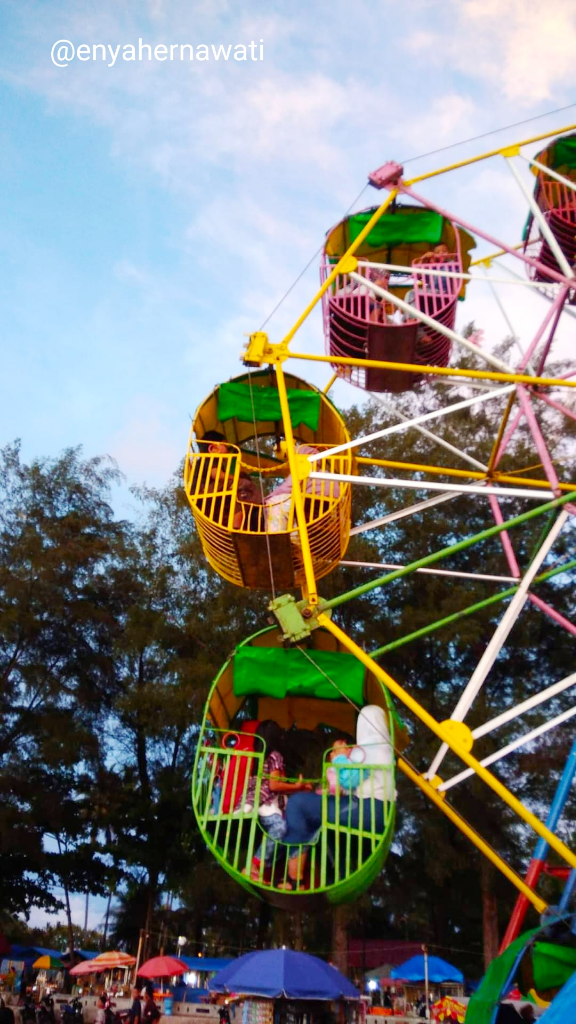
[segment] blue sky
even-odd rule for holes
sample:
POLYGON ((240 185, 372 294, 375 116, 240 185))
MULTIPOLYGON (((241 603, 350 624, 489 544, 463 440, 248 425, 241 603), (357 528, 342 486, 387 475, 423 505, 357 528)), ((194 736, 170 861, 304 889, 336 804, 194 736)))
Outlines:
MULTIPOLYGON (((576 7, 568 0, 453 0, 288 2, 177 0, 4 0, 1 9, 0 235, 3 360, 0 443, 21 437, 26 457, 55 454, 68 445, 83 444, 86 454, 113 454, 130 483, 164 484, 184 453, 191 414, 213 385, 239 371, 243 335, 260 325, 363 186, 368 172, 389 159, 404 160, 570 103, 576 98, 576 7), (139 37, 148 44, 239 44, 264 39, 264 61, 84 62, 57 69, 49 59, 53 43, 137 45, 139 37)), ((431 182, 423 190, 515 243, 525 220, 524 203, 502 160, 431 182)), ((576 109, 408 166, 413 173, 537 131, 576 122, 576 109)), ((461 325, 474 317, 494 342, 507 330, 487 291, 475 285, 459 313, 461 325)), ((318 285, 317 259, 268 326, 273 341, 280 338, 318 285)), ((544 312, 544 303, 519 292, 507 304, 515 327, 524 336, 544 312)), ((322 352, 320 317, 315 313, 304 328, 297 347, 322 352)), ((293 364, 297 372, 323 384, 328 372, 293 364)), ((342 405, 362 397, 342 384, 335 393, 342 405)), ((368 189, 361 205, 376 201, 377 193, 368 189)), ((575 341, 566 327, 559 343, 575 341)))
MULTIPOLYGON (((429 0, 307 3, 152 0, 37 2, 5 0, 0 14, 2 38, 1 229, 4 369, 0 422, 1 443, 21 436, 26 455, 54 454, 67 445, 82 444, 88 454, 113 453, 130 482, 164 483, 185 449, 190 415, 212 385, 241 369, 238 359, 245 332, 257 329, 366 181, 366 173, 391 157, 402 160, 568 103, 574 98, 574 6, 567 0, 509 0, 502 18, 496 0, 429 0), (264 39, 264 60, 241 62, 73 62, 59 69, 50 60, 51 45, 62 37, 78 44, 234 43, 264 39)), ((522 201, 502 161, 431 183, 427 190, 516 241, 524 215, 522 201)), ((316 287, 317 261, 269 325, 272 338, 278 339, 316 287)), ((497 335, 504 329, 493 310, 484 309, 484 297, 461 308, 461 321, 475 314, 497 335)), ((320 320, 313 316, 298 344, 321 352, 320 320)), ((537 128, 570 123, 570 112, 537 124, 537 128)), ((343 386, 337 396, 345 404, 358 396, 343 386)), ((496 140, 455 150, 458 158, 496 140)), ((326 371, 298 366, 321 382, 326 371)), ((409 167, 420 171, 433 162, 424 160, 409 167)), ((377 197, 369 188, 362 204, 377 197)))

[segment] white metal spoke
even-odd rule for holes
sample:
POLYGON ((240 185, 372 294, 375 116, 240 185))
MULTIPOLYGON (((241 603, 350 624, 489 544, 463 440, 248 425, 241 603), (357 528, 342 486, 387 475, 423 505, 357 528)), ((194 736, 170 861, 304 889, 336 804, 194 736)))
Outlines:
MULTIPOLYGON (((513 369, 501 360, 480 349, 462 335, 449 328, 392 293, 371 282, 370 283, 370 290, 383 299, 410 315, 411 319, 416 319, 430 327, 435 331, 442 334, 494 367, 500 372, 513 373, 513 369)), ((366 279, 352 270, 348 276, 361 285, 366 286, 366 279)))
MULTIPOLYGON (((426 428, 419 424, 414 424, 412 420, 411 425, 421 434, 475 467, 483 471, 487 471, 487 466, 442 438, 437 436, 426 428)), ((393 404, 378 393, 370 392, 371 397, 376 400, 385 408, 394 415, 406 423, 410 423, 410 417, 404 414, 394 407, 393 404)))
MULTIPOLYGON (((487 574, 424 568, 414 570, 417 573, 439 576, 455 577, 478 580, 501 582, 516 583, 519 581, 515 577, 509 576, 491 575, 487 574)), ((383 563, 342 560, 338 565, 348 567, 355 567, 394 570, 406 567, 401 565, 392 563, 383 563)))
MULTIPOLYGON (((536 294, 543 298, 549 302, 554 302, 557 294, 553 293, 550 294, 548 290, 555 282, 550 282, 545 284, 542 282, 536 282, 539 286, 536 290, 536 294)), ((563 307, 563 315, 568 315, 576 319, 576 310, 566 305, 563 307)), ((518 274, 509 267, 504 264, 504 268, 507 274, 509 274, 520 281, 522 281, 521 275, 518 274)))
POLYGON ((472 730, 472 736, 477 739, 491 732, 510 721, 557 695, 576 684, 576 672, 563 679, 504 712, 480 726, 472 730))
POLYGON ((311 472, 308 479, 321 481, 350 483, 365 486, 419 490, 429 490, 448 493, 475 494, 482 496, 495 495, 502 498, 507 497, 522 497, 538 501, 544 498, 555 498, 556 494, 552 490, 548 489, 502 487, 483 485, 446 484, 424 480, 404 480, 396 478, 372 477, 348 474, 335 474, 324 472, 311 472))
MULTIPOLYGON (((509 318, 505 308, 496 289, 492 280, 488 278, 486 267, 484 266, 483 271, 494 299, 498 306, 513 339, 515 344, 520 352, 522 359, 525 359, 525 352, 521 344, 518 336, 509 318)), ((527 361, 527 366, 531 373, 535 376, 535 370, 531 361, 527 361)), ((518 280, 517 284, 523 283, 518 280)))
POLYGON ((530 191, 521 177, 511 157, 504 157, 518 185, 525 197, 542 234, 549 246, 564 276, 573 280, 575 275, 549 225, 530 191))
POLYGON ((484 393, 429 413, 425 413, 401 423, 385 428, 318 453, 307 456, 309 462, 312 463, 339 453, 397 433, 401 433, 410 427, 448 415, 452 413, 495 398, 508 395, 515 390, 515 383, 489 392, 484 393))
MULTIPOLYGON (((538 288, 540 283, 518 277, 517 281, 511 281, 504 277, 484 276, 455 271, 434 270, 427 267, 423 272, 430 277, 459 279, 482 284, 486 282, 500 283, 529 288, 538 288)), ((362 260, 362 267, 386 270, 411 277, 416 268, 393 264, 372 262, 362 260)), ((364 286, 370 291, 375 290, 374 283, 363 277, 364 286)), ((550 285, 557 288, 562 286, 561 282, 551 281, 550 285)))
POLYGON ((567 186, 567 187, 576 192, 576 183, 568 178, 560 174, 556 171, 547 167, 534 158, 527 157, 520 152, 518 155, 529 164, 544 172, 548 176, 567 186))
POLYGON ((413 504, 404 508, 367 522, 352 528, 349 535, 354 536, 410 516, 416 513, 446 501, 454 500, 458 495, 456 494, 442 495, 419 502, 413 504))
MULTIPOLYGON (((564 723, 576 715, 576 708, 575 706, 520 737, 480 761, 481 766, 486 767, 503 758, 520 747, 525 745, 554 728, 564 723)), ((473 768, 468 768, 437 786, 439 792, 445 792, 475 773, 473 768)))
MULTIPOLYGON (((451 718, 456 721, 463 721, 507 639, 527 599, 529 587, 555 542, 567 520, 568 514, 563 508, 522 579, 516 593, 496 629, 469 682, 462 693, 451 718)), ((443 742, 426 775, 428 779, 434 778, 448 750, 448 745, 443 742)))

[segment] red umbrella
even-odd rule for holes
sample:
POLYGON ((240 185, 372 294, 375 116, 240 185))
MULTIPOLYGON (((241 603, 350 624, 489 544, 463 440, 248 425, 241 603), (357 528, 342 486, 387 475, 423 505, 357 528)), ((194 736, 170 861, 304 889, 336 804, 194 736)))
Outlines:
POLYGON ((177 958, 169 956, 159 956, 147 960, 137 971, 138 976, 146 978, 154 978, 167 977, 184 974, 189 971, 189 967, 181 960, 177 958))

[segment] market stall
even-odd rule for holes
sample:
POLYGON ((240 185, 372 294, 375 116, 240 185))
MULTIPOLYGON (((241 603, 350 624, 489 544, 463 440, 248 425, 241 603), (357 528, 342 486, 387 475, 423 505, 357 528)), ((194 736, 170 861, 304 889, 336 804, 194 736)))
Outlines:
POLYGON ((246 954, 221 971, 209 984, 210 991, 235 997, 230 1007, 231 1024, 359 1024, 362 1008, 359 992, 339 970, 316 957, 286 949, 277 949, 246 954))

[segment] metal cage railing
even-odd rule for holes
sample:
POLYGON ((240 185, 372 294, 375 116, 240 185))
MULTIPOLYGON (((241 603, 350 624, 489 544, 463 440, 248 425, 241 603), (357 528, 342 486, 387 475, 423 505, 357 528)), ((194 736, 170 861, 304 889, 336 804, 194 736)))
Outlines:
POLYGON ((381 868, 392 838, 395 816, 395 772, 393 764, 357 766, 361 779, 358 795, 350 796, 337 784, 335 795, 330 795, 327 770, 333 767, 338 777, 343 769, 337 765, 331 765, 325 753, 321 777, 310 781, 321 790, 322 809, 321 826, 316 837, 308 843, 288 846, 283 840, 271 838, 260 825, 258 810, 265 752, 258 736, 254 737, 256 749, 247 751, 224 748, 221 742, 228 731, 210 728, 201 740, 192 788, 193 803, 199 826, 209 848, 230 874, 243 884, 248 880, 262 893, 285 894, 289 857, 307 855, 306 881, 297 883, 296 891, 309 895, 329 893, 337 903, 338 890, 343 890, 344 898, 358 887, 363 889, 381 868), (267 863, 260 858, 257 878, 251 877, 253 860, 264 841, 273 845, 273 852, 267 863), (251 778, 256 781, 251 804, 246 801, 251 778), (385 800, 377 800, 376 789, 385 795, 385 800))
MULTIPOLYGON (((242 450, 237 446, 228 444, 229 452, 216 454, 196 451, 195 438, 191 434, 184 470, 185 489, 194 517, 204 552, 210 565, 224 578, 237 585, 256 589, 269 587, 270 577, 266 563, 268 554, 276 587, 302 586, 306 581, 296 519, 293 495, 283 495, 275 502, 258 504, 241 500, 239 489, 242 472, 254 473, 254 466, 242 464, 242 450), (286 505, 281 528, 272 529, 271 517, 276 504, 286 505)), ((351 484, 309 479, 297 482, 301 492, 315 574, 318 579, 329 573, 342 559, 348 544, 351 513, 351 484)), ((350 450, 321 458, 314 466, 317 471, 348 475, 354 472, 354 461, 350 450)), ((330 444, 314 444, 317 451, 329 450, 330 444)))

